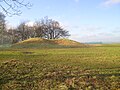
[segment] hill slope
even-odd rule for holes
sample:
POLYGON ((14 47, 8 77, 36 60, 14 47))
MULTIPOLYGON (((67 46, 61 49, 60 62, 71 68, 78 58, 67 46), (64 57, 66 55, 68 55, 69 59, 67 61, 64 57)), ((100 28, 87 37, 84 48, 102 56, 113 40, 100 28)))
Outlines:
POLYGON ((86 47, 87 45, 71 40, 67 39, 60 39, 52 40, 37 38, 30 38, 32 39, 25 40, 21 42, 17 43, 13 45, 12 46, 12 47, 21 48, 63 48, 66 47, 64 48, 71 47, 86 47))

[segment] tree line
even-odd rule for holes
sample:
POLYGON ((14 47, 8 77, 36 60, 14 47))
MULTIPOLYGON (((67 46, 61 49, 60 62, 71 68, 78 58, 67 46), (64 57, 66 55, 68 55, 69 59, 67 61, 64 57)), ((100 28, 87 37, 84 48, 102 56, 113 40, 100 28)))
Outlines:
POLYGON ((70 36, 69 32, 62 27, 59 22, 54 20, 50 19, 47 17, 44 18, 39 20, 40 21, 35 21, 33 25, 28 25, 28 22, 23 22, 19 24, 16 28, 12 28, 8 29, 7 28, 5 21, 5 15, 1 13, 0 14, 0 42, 1 44, 10 43, 15 43, 31 38, 40 38, 51 39, 55 39, 64 38, 70 36))

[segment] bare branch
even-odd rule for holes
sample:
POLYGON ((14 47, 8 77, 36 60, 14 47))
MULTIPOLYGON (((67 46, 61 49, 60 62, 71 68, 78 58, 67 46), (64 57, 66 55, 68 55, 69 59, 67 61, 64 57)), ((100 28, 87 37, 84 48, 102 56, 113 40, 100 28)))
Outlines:
POLYGON ((32 6, 28 1, 26 4, 25 0, 1 0, 0 2, 0 6, 2 10, 3 11, 8 15, 10 16, 15 15, 20 15, 22 13, 21 8, 24 7, 28 8, 28 9, 32 6))

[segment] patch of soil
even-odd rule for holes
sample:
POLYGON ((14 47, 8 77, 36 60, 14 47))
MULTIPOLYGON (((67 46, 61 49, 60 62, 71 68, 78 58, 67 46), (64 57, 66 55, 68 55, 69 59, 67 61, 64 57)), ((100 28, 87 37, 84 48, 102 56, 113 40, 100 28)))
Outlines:
POLYGON ((21 52, 24 54, 33 54, 35 52, 21 52))

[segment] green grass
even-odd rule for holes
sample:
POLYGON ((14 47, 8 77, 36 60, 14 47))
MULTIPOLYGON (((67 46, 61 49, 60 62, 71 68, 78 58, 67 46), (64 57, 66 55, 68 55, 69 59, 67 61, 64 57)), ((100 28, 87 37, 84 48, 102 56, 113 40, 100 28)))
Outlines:
POLYGON ((104 48, 105 46, 108 47, 120 47, 120 43, 116 43, 114 44, 103 44, 104 48))
POLYGON ((113 46, 106 47, 108 46, 101 46, 103 47, 99 47, 79 48, 60 48, 54 49, 56 48, 47 49, 43 48, 39 49, 38 48, 34 49, 16 48, 8 48, 4 49, 0 48, 0 89, 7 90, 119 90, 120 88, 120 47, 116 46, 112 47, 113 46))

